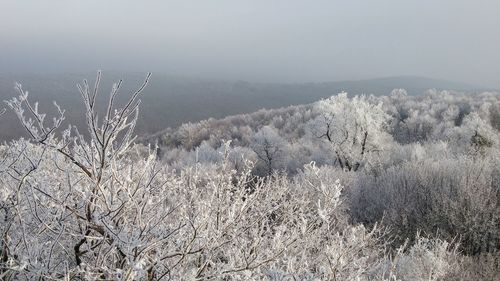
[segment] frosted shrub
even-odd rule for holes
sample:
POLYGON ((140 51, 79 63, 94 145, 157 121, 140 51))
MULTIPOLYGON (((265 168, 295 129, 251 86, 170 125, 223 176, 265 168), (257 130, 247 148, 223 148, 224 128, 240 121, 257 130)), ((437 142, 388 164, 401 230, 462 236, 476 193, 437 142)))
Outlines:
POLYGON ((362 276, 376 262, 381 249, 377 247, 378 231, 367 232, 362 226, 352 227, 347 224, 340 209, 342 188, 338 181, 322 177, 318 168, 311 164, 294 181, 282 176, 274 176, 266 180, 253 178, 250 168, 243 174, 236 174, 225 161, 214 169, 205 170, 195 166, 187 167, 178 173, 168 172, 167 167, 160 167, 153 154, 138 160, 130 161, 126 158, 114 162, 102 174, 106 180, 101 183, 98 193, 91 193, 94 181, 55 151, 48 151, 42 146, 19 142, 24 155, 16 160, 14 153, 7 161, 17 161, 14 173, 23 175, 21 179, 14 176, 2 180, 2 186, 12 192, 8 199, 1 201, 13 205, 7 221, 2 222, 7 261, 2 262, 2 275, 7 279, 51 278, 144 280, 149 279, 219 279, 225 277, 235 280, 259 279, 269 275, 272 270, 295 274, 309 274, 319 280, 333 275, 342 279, 346 276, 362 276), (90 219, 85 215, 89 207, 89 202, 93 202, 90 219), (33 162, 37 166, 31 171, 33 162))
POLYGON ((463 155, 440 159, 427 158, 419 161, 407 162, 394 166, 382 171, 380 175, 365 175, 358 178, 352 193, 351 213, 359 222, 368 223, 375 223, 382 219, 386 223, 390 225, 401 241, 413 237, 419 230, 429 233, 436 233, 449 240, 459 236, 462 250, 470 254, 493 251, 499 248, 500 227, 500 215, 498 205, 500 201, 499 178, 499 154, 496 152, 484 158, 463 155))
POLYGON ((417 236, 414 244, 408 248, 406 244, 401 246, 389 260, 381 266, 379 278, 394 281, 419 281, 423 280, 430 281, 445 280, 446 276, 458 270, 458 256, 456 246, 452 246, 448 242, 437 239, 430 239, 423 237, 417 236))

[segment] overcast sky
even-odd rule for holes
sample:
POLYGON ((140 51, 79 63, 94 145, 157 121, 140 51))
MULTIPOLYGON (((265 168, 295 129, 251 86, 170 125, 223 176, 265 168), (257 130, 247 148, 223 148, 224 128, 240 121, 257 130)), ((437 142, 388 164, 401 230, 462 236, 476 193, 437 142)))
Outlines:
POLYGON ((293 82, 361 79, 397 75, 416 75, 453 80, 500 88, 500 0, 287 0, 140 0, 0 0, 0 72, 75 72, 96 70, 149 71, 185 76, 237 80, 276 82, 293 82))

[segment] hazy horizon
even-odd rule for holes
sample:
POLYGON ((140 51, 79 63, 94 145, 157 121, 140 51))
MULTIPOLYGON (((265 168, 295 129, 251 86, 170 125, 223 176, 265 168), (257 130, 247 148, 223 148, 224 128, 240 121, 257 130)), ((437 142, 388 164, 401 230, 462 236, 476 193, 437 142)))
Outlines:
POLYGON ((454 81, 492 88, 500 88, 500 38, 498 34, 500 23, 500 2, 487 0, 473 1, 458 0, 430 1, 363 0, 355 1, 238 1, 197 2, 192 0, 160 1, 155 0, 139 1, 72 1, 50 0, 44 1, 21 0, 4 2, 0 15, 0 31, 2 50, 0 54, 0 73, 74 73, 102 71, 141 72, 151 71, 176 76, 223 80, 239 80, 257 82, 293 83, 356 80, 395 76, 417 76, 454 81))
MULTIPOLYGON (((402 79, 432 81, 457 84, 462 86, 467 89, 484 90, 500 90, 500 87, 490 87, 477 83, 473 83, 437 77, 432 77, 417 75, 399 75, 379 76, 351 79, 325 80, 284 81, 270 81, 254 80, 242 78, 230 78, 203 76, 184 74, 168 73, 159 71, 157 72, 152 72, 152 77, 150 83, 154 83, 157 77, 163 79, 185 80, 194 82, 221 83, 243 83, 269 85, 300 85, 315 84, 332 83, 355 82, 365 82, 381 80, 397 80, 402 79)), ((89 80, 93 80, 100 71, 104 77, 110 75, 118 79, 126 79, 131 76, 145 76, 150 72, 138 71, 126 71, 114 69, 96 69, 98 70, 72 71, 55 71, 51 72, 45 71, 18 72, 10 71, 0 72, 0 77, 4 79, 17 77, 12 82, 13 88, 16 83, 23 83, 30 77, 58 79, 58 77, 65 80, 64 76, 75 76, 75 86, 84 79, 89 80)))

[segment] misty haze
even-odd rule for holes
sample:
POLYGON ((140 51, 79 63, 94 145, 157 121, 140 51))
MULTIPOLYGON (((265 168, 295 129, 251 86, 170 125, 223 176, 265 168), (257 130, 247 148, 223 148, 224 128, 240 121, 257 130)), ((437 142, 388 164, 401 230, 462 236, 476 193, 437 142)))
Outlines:
POLYGON ((242 0, 199 1, 187 0, 105 1, 17 0, 0 4, 0 223, 0 280, 345 280, 382 281, 500 280, 500 16, 500 2, 492 0, 399 1, 395 0, 368 1, 242 0))

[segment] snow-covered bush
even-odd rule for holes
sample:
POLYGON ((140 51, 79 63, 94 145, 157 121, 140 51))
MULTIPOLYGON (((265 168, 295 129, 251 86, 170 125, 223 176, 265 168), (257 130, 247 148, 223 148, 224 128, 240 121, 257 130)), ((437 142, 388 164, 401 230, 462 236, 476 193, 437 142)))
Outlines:
POLYGON ((434 232, 448 240, 459 237, 462 251, 472 254, 495 251, 500 247, 500 212, 498 207, 500 203, 500 169, 499 155, 498 151, 486 157, 478 157, 463 155, 440 158, 439 154, 433 155, 425 155, 423 159, 416 159, 388 168, 377 175, 366 174, 357 178, 351 193, 352 197, 351 210, 354 217, 358 222, 367 223, 374 223, 382 220, 392 227, 393 231, 398 234, 400 241, 414 236, 419 230, 429 234, 434 232))
POLYGON ((276 175, 267 179, 251 176, 251 167, 243 174, 237 174, 226 161, 212 170, 197 165, 185 167, 180 173, 170 172, 168 168, 159 166, 153 154, 138 160, 120 159, 105 168, 97 193, 92 191, 97 182, 54 150, 22 140, 12 144, 13 153, 7 157, 7 162, 13 163, 1 183, 8 192, 2 203, 11 207, 2 217, 3 246, 2 277, 8 279, 48 278, 145 280, 170 279, 206 279, 257 280, 280 272, 295 276, 304 275, 313 276, 315 280, 336 276, 341 279, 362 278, 376 265, 384 253, 378 230, 367 231, 363 226, 350 226, 347 222, 340 198, 342 187, 338 181, 324 176, 320 169, 311 164, 294 179, 276 175))
POLYGON ((458 257, 456 245, 451 245, 447 242, 439 239, 431 239, 423 237, 417 235, 415 242, 410 248, 406 243, 396 250, 395 254, 380 267, 377 275, 389 281, 415 281, 426 280, 430 281, 447 280, 446 276, 459 270, 458 265, 458 257))

